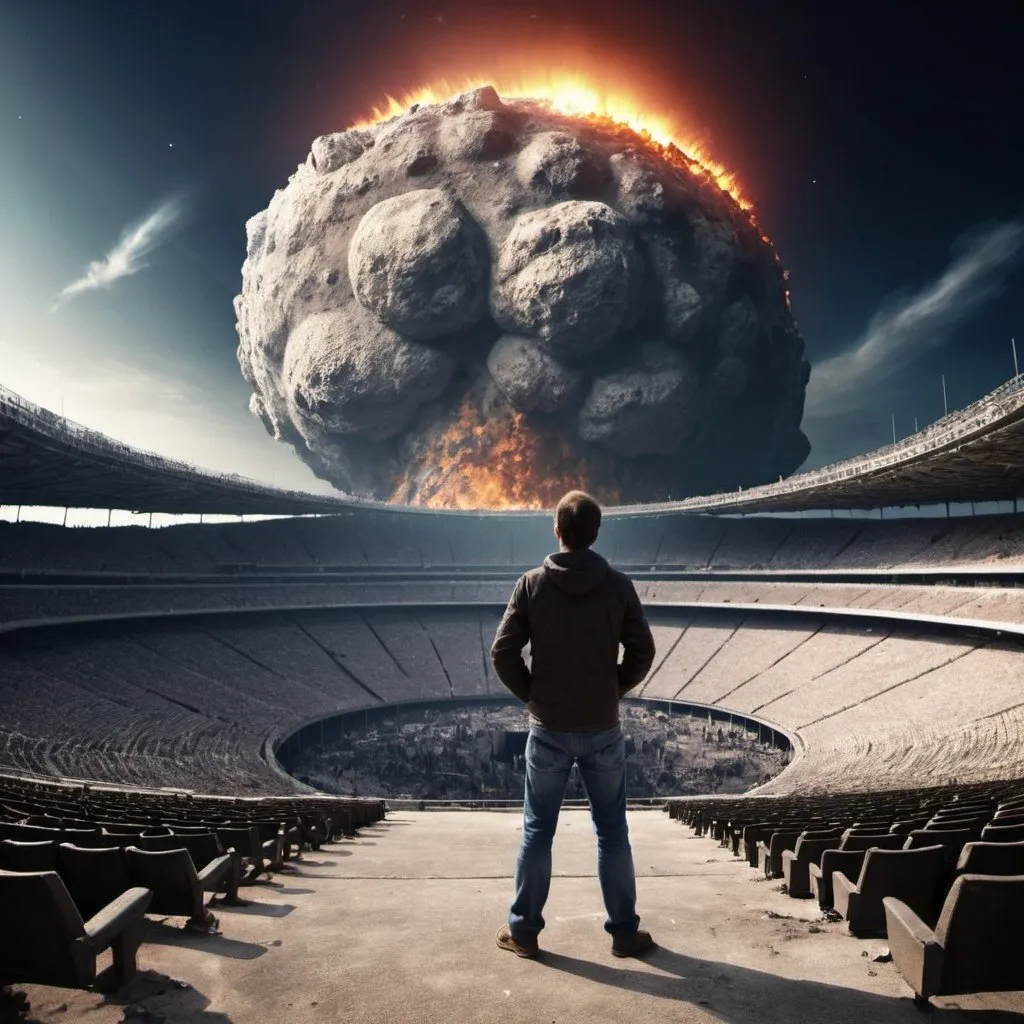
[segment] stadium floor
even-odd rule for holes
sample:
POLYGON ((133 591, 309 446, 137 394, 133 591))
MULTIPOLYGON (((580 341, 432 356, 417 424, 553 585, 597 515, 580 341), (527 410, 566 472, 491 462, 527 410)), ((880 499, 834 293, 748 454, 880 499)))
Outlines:
MULTIPOLYGON (((310 1024, 322 1021, 385 1024, 642 1021, 858 1024, 921 1021, 894 965, 871 960, 886 948, 885 940, 856 940, 822 919, 815 902, 791 900, 710 839, 695 837, 659 811, 630 811, 641 916, 661 946, 646 961, 614 960, 604 933, 592 831, 585 811, 565 811, 555 843, 555 873, 539 961, 523 961, 496 948, 493 935, 506 916, 521 813, 447 811, 393 814, 384 822, 306 856, 266 884, 242 890, 251 907, 218 910, 222 935, 203 936, 182 932, 178 920, 151 919, 139 958, 140 975, 110 1002, 95 994, 19 985, 32 1006, 23 1018, 8 1004, 9 1019, 178 1024, 310 1024)), ((942 1021, 1020 1021, 1024 996, 1007 994, 939 1000, 942 1021)))

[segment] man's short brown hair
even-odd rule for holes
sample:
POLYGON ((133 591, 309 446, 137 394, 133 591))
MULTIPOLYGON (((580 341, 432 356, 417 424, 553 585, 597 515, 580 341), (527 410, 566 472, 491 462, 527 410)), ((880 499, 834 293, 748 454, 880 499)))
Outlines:
POLYGON ((588 548, 594 544, 597 538, 601 521, 601 508, 593 497, 581 490, 572 490, 562 497, 555 510, 555 522, 560 540, 569 550, 580 550, 588 548))

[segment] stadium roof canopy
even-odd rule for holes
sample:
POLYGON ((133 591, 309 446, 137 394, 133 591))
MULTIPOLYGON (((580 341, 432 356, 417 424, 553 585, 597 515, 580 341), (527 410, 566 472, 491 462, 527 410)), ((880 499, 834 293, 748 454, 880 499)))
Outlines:
POLYGON ((872 452, 791 477, 778 483, 671 503, 672 508, 685 511, 713 513, 791 512, 815 509, 872 509, 886 507, 1013 500, 1024 495, 1024 375, 1019 375, 964 409, 952 412, 912 436, 872 452))
MULTIPOLYGON (((346 497, 285 490, 237 477, 219 475, 136 449, 71 422, 0 387, 0 504, 135 510, 140 512, 292 515, 399 509, 346 497)), ((667 513, 747 513, 884 507, 1014 499, 1024 494, 1024 377, 1017 377, 967 408, 951 414, 897 444, 770 485, 675 502, 607 509, 611 515, 663 515, 667 513)), ((400 509, 428 515, 432 509, 400 509)))
POLYGON ((15 504, 193 514, 201 513, 285 515, 342 512, 362 504, 339 496, 289 491, 238 477, 220 475, 137 449, 69 421, 0 387, 0 504, 15 504))

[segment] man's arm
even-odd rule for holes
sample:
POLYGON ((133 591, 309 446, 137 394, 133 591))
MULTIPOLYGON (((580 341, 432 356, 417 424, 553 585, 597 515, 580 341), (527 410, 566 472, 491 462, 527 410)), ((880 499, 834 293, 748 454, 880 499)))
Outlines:
POLYGON ((620 641, 624 648, 623 659, 618 669, 620 697, 639 684, 646 676, 652 666, 655 654, 655 646, 653 636, 645 617, 643 609, 632 582, 627 580, 626 606, 620 641))
POLYGON ((496 634, 491 650, 491 660, 497 674, 505 686, 522 702, 529 703, 531 672, 523 659, 522 650, 531 638, 526 605, 527 601, 525 577, 521 577, 517 583, 496 634))

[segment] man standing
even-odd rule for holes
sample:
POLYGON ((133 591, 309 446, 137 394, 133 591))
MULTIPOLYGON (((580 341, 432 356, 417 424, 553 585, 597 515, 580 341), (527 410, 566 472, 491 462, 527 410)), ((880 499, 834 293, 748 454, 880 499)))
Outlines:
POLYGON ((591 549, 600 530, 601 508, 590 495, 574 490, 562 498, 555 511, 555 533, 560 550, 518 580, 492 646, 491 660, 504 685, 529 707, 531 723, 526 750, 526 780, 522 842, 516 863, 515 892, 507 923, 497 932, 497 945, 522 957, 536 957, 551 874, 551 849, 561 805, 573 762, 577 764, 587 793, 598 842, 598 874, 607 915, 605 929, 612 935, 612 953, 618 957, 634 956, 655 946, 649 933, 638 928, 634 869, 626 819, 625 750, 619 718, 619 699, 644 679, 656 654, 653 638, 632 582, 591 549), (521 653, 529 642, 532 666, 528 668, 521 653), (619 664, 619 644, 625 649, 619 664))

